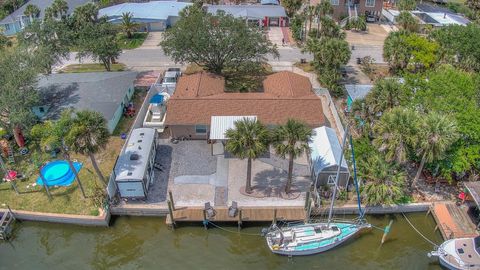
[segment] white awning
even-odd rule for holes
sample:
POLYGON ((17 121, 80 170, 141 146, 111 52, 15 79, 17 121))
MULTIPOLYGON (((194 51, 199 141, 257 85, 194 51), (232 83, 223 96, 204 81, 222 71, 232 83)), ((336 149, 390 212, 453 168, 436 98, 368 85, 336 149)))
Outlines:
POLYGON ((232 129, 235 128, 235 122, 241 120, 245 118, 252 120, 256 120, 258 116, 212 116, 211 118, 210 133, 209 138, 212 140, 226 140, 225 133, 228 129, 232 129))

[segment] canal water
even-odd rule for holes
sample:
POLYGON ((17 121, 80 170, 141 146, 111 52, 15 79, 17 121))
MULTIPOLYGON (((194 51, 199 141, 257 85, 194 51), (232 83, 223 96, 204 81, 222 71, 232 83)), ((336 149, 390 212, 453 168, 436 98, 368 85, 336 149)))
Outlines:
MULTIPOLYGON (((331 251, 313 256, 288 258, 272 254, 268 249, 263 238, 259 236, 241 235, 214 228, 205 231, 200 223, 192 226, 181 226, 174 231, 167 229, 164 218, 117 217, 110 228, 96 228, 44 223, 27 222, 17 223, 13 239, 9 242, 0 242, 0 269, 76 269, 206 269, 210 270, 215 269, 325 269, 329 270, 340 269, 425 269, 441 269, 436 261, 427 257, 427 253, 433 248, 411 228, 402 216, 383 215, 385 216, 369 216, 368 221, 375 225, 383 227, 393 218, 394 222, 387 241, 381 246, 382 231, 374 229, 361 235, 358 239, 331 251)), ((407 215, 412 223, 426 236, 438 244, 442 241, 439 232, 434 232, 435 222, 431 216, 426 217, 424 212, 407 215)), ((241 233, 258 234, 263 226, 246 226, 241 233)), ((223 225, 226 229, 237 230, 234 226, 223 225)))

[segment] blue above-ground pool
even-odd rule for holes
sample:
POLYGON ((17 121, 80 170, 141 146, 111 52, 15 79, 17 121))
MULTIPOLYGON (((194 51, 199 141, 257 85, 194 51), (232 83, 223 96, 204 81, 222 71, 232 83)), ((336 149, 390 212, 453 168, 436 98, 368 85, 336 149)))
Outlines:
MULTIPOLYGON (((72 184, 75 179, 75 173, 71 170, 69 165, 67 161, 63 160, 57 160, 47 164, 42 168, 41 172, 46 180, 48 186, 68 186, 72 184)), ((77 162, 73 162, 76 171, 79 172, 82 167, 82 163, 77 162)), ((39 175, 36 182, 39 185, 43 185, 43 181, 39 175)))

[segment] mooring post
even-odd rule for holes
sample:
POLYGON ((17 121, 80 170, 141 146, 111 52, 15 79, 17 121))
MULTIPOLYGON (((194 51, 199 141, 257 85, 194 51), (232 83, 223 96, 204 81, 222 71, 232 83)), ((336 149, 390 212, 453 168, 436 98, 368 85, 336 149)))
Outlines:
POLYGON ((203 225, 205 230, 209 229, 208 228, 208 222, 206 210, 203 210, 203 225))
POLYGON ((175 206, 173 198, 173 195, 170 189, 168 192, 170 201, 172 206, 173 211, 175 211, 175 206))
POLYGON ((305 215, 305 222, 308 222, 310 218, 311 208, 311 202, 309 201, 307 205, 307 207, 305 215))
POLYGON ((308 206, 310 203, 310 195, 311 197, 310 191, 307 191, 306 196, 305 205, 304 209, 306 210, 308 206))
POLYGON ((242 224, 242 209, 239 209, 238 216, 238 230, 240 231, 242 224))
POLYGON ((171 220, 172 228, 176 227, 175 226, 174 212, 172 204, 173 203, 169 200, 167 200, 168 208, 169 209, 169 213, 171 220))
POLYGON ((273 216, 272 224, 276 224, 277 222, 277 209, 275 208, 274 207, 273 216))

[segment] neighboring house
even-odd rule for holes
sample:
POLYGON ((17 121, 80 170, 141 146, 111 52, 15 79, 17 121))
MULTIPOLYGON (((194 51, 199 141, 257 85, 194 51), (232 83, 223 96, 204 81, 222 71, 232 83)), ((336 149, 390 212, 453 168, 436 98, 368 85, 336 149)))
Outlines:
POLYGON ((255 117, 267 126, 274 126, 286 123, 290 117, 304 122, 313 128, 324 125, 326 121, 323 112, 321 99, 313 92, 311 84, 308 78, 289 71, 283 71, 268 76, 263 82, 263 92, 235 93, 225 92, 225 81, 223 77, 203 72, 190 75, 184 75, 180 77, 175 92, 167 104, 166 124, 172 138, 184 137, 195 139, 210 139, 210 129, 212 117, 219 116, 255 117))
MULTIPOLYGON (((313 181, 319 186, 329 185, 331 186, 335 185, 336 172, 340 163, 342 148, 334 129, 325 126, 313 129, 314 133, 309 144, 310 152, 311 172, 313 181)), ((347 163, 345 158, 343 158, 341 163, 338 184, 340 186, 347 187, 350 174, 347 163)))
POLYGON ((192 3, 169 1, 151 1, 153 2, 139 3, 125 3, 105 8, 99 10, 99 16, 107 16, 109 22, 116 24, 122 24, 122 14, 127 13, 131 13, 133 17, 132 21, 139 23, 141 29, 148 31, 163 31, 167 28, 173 26, 179 17, 179 12, 186 7, 192 5, 192 3))
POLYGON ((77 110, 91 110, 99 112, 104 116, 107 121, 110 133, 113 132, 123 114, 125 106, 127 106, 134 92, 134 81, 137 76, 136 72, 125 71, 127 72, 106 72, 84 73, 66 73, 54 74, 46 76, 42 75, 39 79, 38 86, 41 98, 41 106, 37 106, 33 108, 33 112, 41 119, 57 119, 62 111, 67 108, 73 108, 77 110))
MULTIPOLYGON (((470 21, 461 15, 451 13, 443 12, 429 12, 419 11, 409 11, 417 20, 420 25, 431 25, 434 27, 441 27, 451 25, 453 24, 458 25, 462 25, 464 26, 470 23, 470 21)), ((381 14, 386 18, 392 23, 396 23, 396 18, 400 15, 400 11, 395 9, 384 9, 381 14)))
POLYGON ((288 26, 288 18, 286 14, 285 10, 282 6, 269 4, 261 5, 255 4, 257 5, 204 5, 205 9, 210 13, 214 14, 219 11, 223 11, 227 14, 229 14, 237 18, 241 18, 252 24, 262 26, 282 26, 280 27, 288 26))
POLYGON ((351 111, 351 107, 353 102, 356 100, 364 99, 369 92, 370 92, 373 87, 373 85, 368 85, 352 84, 348 84, 344 86, 347 92, 347 111, 351 111))
MULTIPOLYGON (((30 24, 33 19, 43 19, 45 14, 45 9, 50 6, 55 0, 30 0, 18 9, 0 21, 0 28, 4 28, 4 35, 10 36, 22 31, 26 26, 30 24), (31 18, 24 15, 25 10, 28 5, 34 5, 38 7, 40 11, 39 15, 35 18, 31 18)), ((92 1, 88 0, 65 0, 69 7, 68 14, 73 13, 74 9, 79 6, 80 6, 92 1)))
MULTIPOLYGON (((378 19, 382 14, 383 0, 330 0, 331 3, 334 9, 333 16, 338 20, 348 17, 350 13, 354 16, 355 12, 358 16, 363 15, 369 16, 373 16, 378 19)), ((320 0, 310 0, 310 4, 314 6, 320 3, 320 0)))

